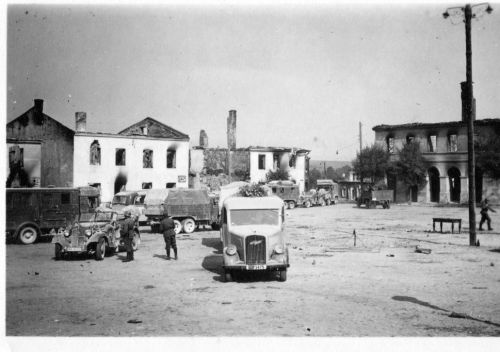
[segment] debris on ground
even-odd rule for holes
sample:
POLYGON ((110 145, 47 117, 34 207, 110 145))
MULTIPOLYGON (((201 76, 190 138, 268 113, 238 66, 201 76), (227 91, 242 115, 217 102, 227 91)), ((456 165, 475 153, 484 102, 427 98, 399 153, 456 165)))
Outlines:
POLYGON ((417 253, 429 254, 431 253, 431 249, 426 248, 422 248, 417 245, 415 251, 417 253))
POLYGON ((393 254, 388 254, 385 256, 390 257, 395 257, 395 255, 393 254))
POLYGON ((142 321, 137 319, 131 319, 126 322, 128 323, 135 324, 142 323, 142 321))
POLYGON ((492 262, 491 261, 490 266, 494 267, 492 266, 494 266, 496 265, 492 262))

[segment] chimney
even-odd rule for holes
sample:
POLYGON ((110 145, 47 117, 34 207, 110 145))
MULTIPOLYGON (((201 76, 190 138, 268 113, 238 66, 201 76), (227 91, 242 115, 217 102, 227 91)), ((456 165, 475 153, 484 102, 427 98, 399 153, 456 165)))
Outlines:
POLYGON ((86 112, 76 112, 75 115, 76 132, 85 132, 86 130, 86 112))
POLYGON ((202 130, 200 131, 199 146, 203 148, 207 148, 208 146, 208 136, 205 130, 202 130))
POLYGON ((43 99, 34 99, 34 109, 36 113, 43 113, 43 99))
POLYGON ((227 119, 227 131, 228 149, 236 149, 236 110, 229 110, 229 115, 227 119))

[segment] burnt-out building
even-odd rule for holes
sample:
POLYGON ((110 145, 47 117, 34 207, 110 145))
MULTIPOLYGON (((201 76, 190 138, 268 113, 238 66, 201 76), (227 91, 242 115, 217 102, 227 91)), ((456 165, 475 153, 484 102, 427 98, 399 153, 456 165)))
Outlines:
MULTIPOLYGON (((389 174, 387 178, 388 187, 395 190, 395 202, 402 202, 410 201, 441 203, 464 203, 468 202, 467 122, 463 121, 432 123, 415 123, 395 125, 380 125, 373 127, 375 134, 375 143, 384 146, 389 153, 392 160, 397 160, 399 150, 407 142, 418 142, 427 168, 426 184, 420 189, 415 187, 411 189, 395 176, 389 174)), ((476 201, 486 197, 495 203, 500 203, 500 181, 488 178, 484 171, 476 167, 476 201)), ((490 140, 500 138, 500 119, 483 119, 474 121, 475 142, 486 143, 490 140)))
POLYGON ((40 99, 34 99, 34 106, 7 124, 6 138, 7 142, 7 178, 6 187, 44 187, 51 186, 62 187, 73 186, 73 167, 74 131, 43 112, 44 101, 40 99))

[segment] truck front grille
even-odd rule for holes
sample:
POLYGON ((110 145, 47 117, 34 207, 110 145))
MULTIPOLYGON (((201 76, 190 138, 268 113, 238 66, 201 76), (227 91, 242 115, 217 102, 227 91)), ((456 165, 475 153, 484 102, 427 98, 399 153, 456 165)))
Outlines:
POLYGON ((253 235, 247 237, 245 242, 246 250, 246 264, 266 264, 266 238, 263 236, 253 235))

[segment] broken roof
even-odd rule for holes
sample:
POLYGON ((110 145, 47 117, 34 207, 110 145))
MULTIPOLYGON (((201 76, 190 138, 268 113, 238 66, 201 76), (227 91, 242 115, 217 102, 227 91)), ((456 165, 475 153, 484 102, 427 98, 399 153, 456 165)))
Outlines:
MULTIPOLYGON (((391 125, 386 125, 384 124, 375 126, 371 129, 374 131, 383 131, 405 129, 423 129, 443 127, 463 127, 467 125, 467 123, 462 121, 452 121, 450 122, 424 123, 414 123, 391 125)), ((500 119, 483 119, 479 120, 475 120, 474 125, 479 126, 500 125, 500 119)))

